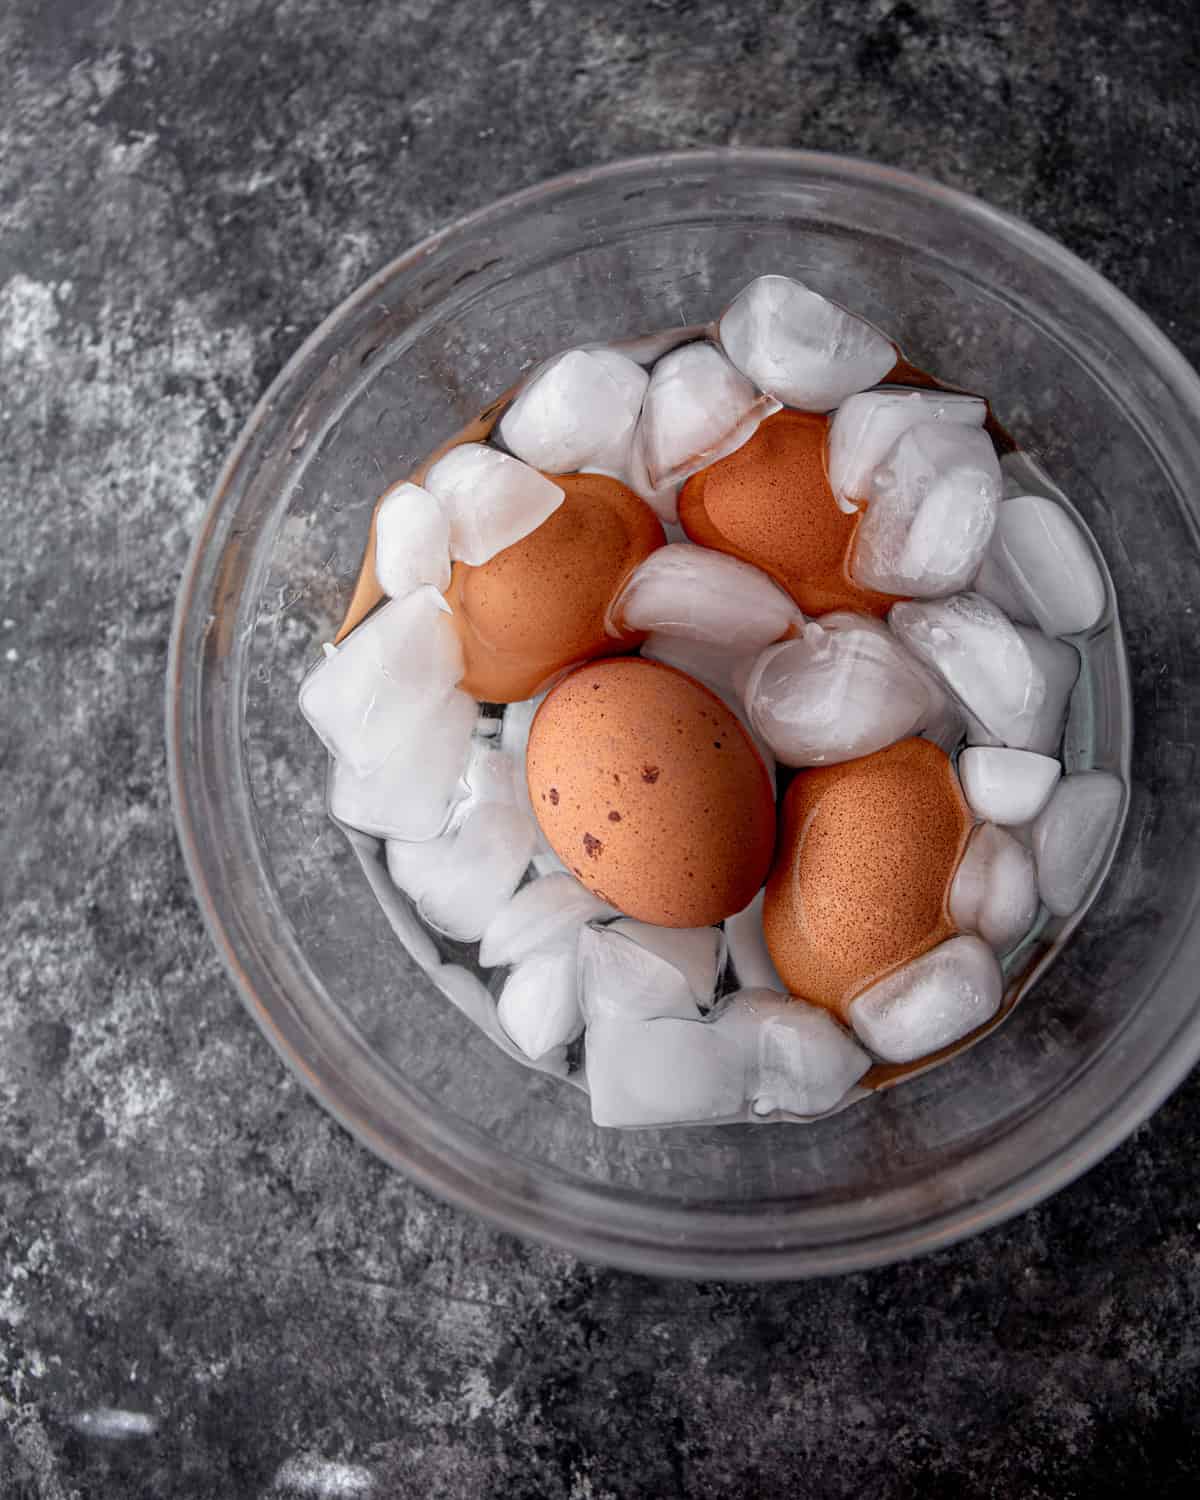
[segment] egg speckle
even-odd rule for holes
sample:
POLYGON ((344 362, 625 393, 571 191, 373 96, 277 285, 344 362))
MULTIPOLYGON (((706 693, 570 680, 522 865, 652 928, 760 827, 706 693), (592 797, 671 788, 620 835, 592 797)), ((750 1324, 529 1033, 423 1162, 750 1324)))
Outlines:
POLYGON ((527 749, 527 778, 533 807, 551 848, 587 887, 628 915, 664 926, 691 927, 714 923, 746 906, 765 879, 774 843, 775 809, 769 778, 757 751, 734 714, 697 681, 661 663, 630 657, 593 663, 574 671, 549 693, 534 720, 527 749))
POLYGON ((772 959, 791 992, 832 1009, 845 1019, 848 1003, 870 983, 954 934, 955 928, 948 915, 948 892, 972 823, 948 755, 927 740, 910 738, 863 758, 798 773, 784 798, 778 851, 764 898, 763 930, 772 959))
POLYGON ((478 567, 456 562, 447 596, 463 650, 466 669, 460 687, 481 701, 508 703, 530 697, 567 666, 602 655, 634 649, 644 637, 638 633, 610 634, 605 625, 609 608, 631 571, 665 540, 661 524, 647 504, 617 480, 602 475, 574 474, 554 477, 565 493, 563 503, 534 531, 478 567))

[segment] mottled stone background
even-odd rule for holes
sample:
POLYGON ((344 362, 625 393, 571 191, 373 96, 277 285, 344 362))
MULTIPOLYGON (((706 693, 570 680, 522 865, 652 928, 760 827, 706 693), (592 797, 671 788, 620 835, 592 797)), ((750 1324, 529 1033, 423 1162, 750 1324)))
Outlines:
POLYGON ((866 0, 573 0, 397 0, 7 0, 0 10, 0 725, 0 1494, 7 1500, 287 1497, 955 1496, 1195 1495, 1200 1477, 1200 1078, 1102 1166, 1034 1214, 922 1263, 826 1283, 754 1288, 657 1284, 521 1245, 437 1204, 378 1165, 293 1084, 239 1006, 200 926, 169 822, 161 723, 162 682, 172 601, 188 542, 221 459, 263 388, 310 327, 373 268, 448 218, 560 170, 655 148, 718 143, 801 145, 873 156, 977 192, 1061 238, 1148 310, 1195 362, 1199 357, 1200 10, 1192 0, 866 0))

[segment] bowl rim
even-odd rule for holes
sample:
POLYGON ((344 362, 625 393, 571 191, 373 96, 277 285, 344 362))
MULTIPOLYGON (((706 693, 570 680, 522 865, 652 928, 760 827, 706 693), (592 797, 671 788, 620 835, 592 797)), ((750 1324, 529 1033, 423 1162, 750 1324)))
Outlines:
MULTIPOLYGON (((651 172, 718 170, 739 163, 892 189, 905 196, 932 200, 1019 245, 1028 255, 1079 284, 1140 348, 1176 397, 1200 414, 1200 377, 1151 319, 1109 281, 1065 247, 1016 216, 930 178, 863 158, 787 148, 722 147, 646 154, 558 174, 456 217, 385 264, 336 306, 297 347, 255 405, 218 474, 181 575, 171 630, 166 677, 166 742, 169 786, 177 837, 203 919, 235 989, 270 1043, 302 1084, 353 1136, 420 1187, 500 1228, 601 1263, 655 1275, 760 1280, 839 1274, 903 1260, 954 1244, 1031 1208, 1073 1181, 1119 1145, 1176 1089, 1200 1056, 1200 1005, 1193 1009, 1150 1065, 1117 1100, 1047 1158, 1017 1170, 988 1196, 935 1206, 917 1222, 846 1243, 823 1245, 773 1244, 754 1250, 712 1239, 701 1248, 676 1243, 668 1233, 642 1240, 630 1237, 628 1222, 619 1232, 582 1224, 566 1207, 554 1214, 537 1194, 500 1194, 408 1140, 405 1151, 391 1137, 385 1142, 365 1118, 331 1097, 312 1066, 285 1034, 248 977, 202 857, 197 800, 184 744, 185 683, 195 666, 186 659, 183 639, 209 547, 226 503, 265 423, 296 376, 346 318, 393 277, 431 255, 448 241, 516 211, 537 207, 579 187, 651 172)), ((1188 936, 1197 936, 1195 923, 1185 928, 1163 967, 1171 967, 1188 936)), ((346 1095, 356 1091, 343 1079, 346 1095)))

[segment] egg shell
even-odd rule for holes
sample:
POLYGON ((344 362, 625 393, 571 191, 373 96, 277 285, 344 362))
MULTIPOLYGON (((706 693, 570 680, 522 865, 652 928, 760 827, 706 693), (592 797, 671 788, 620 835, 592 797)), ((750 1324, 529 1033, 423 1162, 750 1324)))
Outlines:
POLYGON ((641 657, 596 662, 574 671, 549 693, 533 721, 527 752, 527 777, 532 805, 547 841, 566 866, 597 896, 634 918, 667 927, 702 927, 744 909, 764 881, 775 841, 775 806, 767 770, 740 722, 718 698, 685 673, 641 657))
POLYGON ((871 755, 837 765, 799 772, 784 797, 778 849, 764 898, 763 929, 770 955, 790 992, 826 1006, 846 1021, 849 1002, 871 983, 956 933, 947 908, 950 887, 973 823, 947 754, 925 739, 909 738, 871 755))
POLYGON ((463 649, 465 672, 460 687, 480 701, 506 703, 528 699, 564 668, 597 656, 632 650, 644 637, 642 633, 608 634, 605 623, 609 607, 633 569, 666 541, 662 525, 648 505, 618 480, 600 474, 571 474, 554 478, 564 492, 564 502, 533 532, 479 566, 455 563, 447 596, 463 649))
POLYGON ((828 481, 825 450, 828 422, 825 416, 786 409, 765 420, 742 447, 688 479, 679 498, 680 523, 692 541, 750 562, 773 577, 810 617, 845 608, 882 617, 895 600, 890 596, 863 589, 850 580, 847 564, 860 516, 841 512, 828 481))

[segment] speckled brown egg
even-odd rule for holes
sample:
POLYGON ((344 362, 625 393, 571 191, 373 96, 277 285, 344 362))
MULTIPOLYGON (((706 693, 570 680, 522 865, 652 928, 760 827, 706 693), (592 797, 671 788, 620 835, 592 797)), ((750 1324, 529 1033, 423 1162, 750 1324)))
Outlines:
POLYGON ((778 849, 764 898, 763 931, 773 962, 792 993, 825 1006, 845 1019, 849 1002, 870 983, 954 934, 947 897, 972 821, 948 755, 927 740, 910 738, 863 758, 798 773, 784 798, 778 849))
POLYGON ((462 689, 482 701, 505 703, 529 698, 566 667, 595 657, 633 650, 644 637, 638 633, 608 634, 606 612, 632 570, 666 540, 661 525, 651 508, 622 483, 606 476, 581 473, 554 477, 566 497, 550 517, 527 536, 479 566, 455 563, 448 595, 466 660, 462 689))
POLYGON ((723 703, 693 679, 672 668, 638 657, 592 663, 571 673, 548 694, 533 722, 527 749, 527 779, 532 804, 546 838, 563 863, 598 896, 632 917, 668 927, 704 927, 746 907, 766 878, 775 837, 775 804, 767 771, 741 723, 723 703))
POLYGON ((895 598, 860 588, 849 577, 848 562, 859 517, 841 512, 827 479, 825 450, 828 422, 824 416, 785 409, 767 419, 741 448, 688 479, 679 498, 680 521, 688 536, 699 544, 731 554, 762 569, 787 590, 806 614, 817 616, 834 610, 850 609, 883 617, 895 598))

